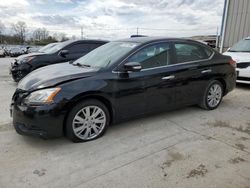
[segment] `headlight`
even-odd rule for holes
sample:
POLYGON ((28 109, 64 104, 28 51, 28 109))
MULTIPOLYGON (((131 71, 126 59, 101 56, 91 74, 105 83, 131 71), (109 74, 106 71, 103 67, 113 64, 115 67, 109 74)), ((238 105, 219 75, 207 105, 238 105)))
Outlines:
POLYGON ((49 104, 54 102, 53 100, 54 98, 61 89, 62 88, 48 88, 50 89, 46 89, 35 91, 30 94, 24 99, 24 103, 29 104, 49 104))
POLYGON ((19 60, 19 64, 26 63, 28 63, 36 57, 34 56, 29 56, 31 57, 26 57, 22 59, 19 60))

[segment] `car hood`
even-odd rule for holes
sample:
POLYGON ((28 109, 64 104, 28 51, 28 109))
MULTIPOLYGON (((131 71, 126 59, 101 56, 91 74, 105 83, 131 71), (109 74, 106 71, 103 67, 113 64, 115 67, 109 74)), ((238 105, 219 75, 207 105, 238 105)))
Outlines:
POLYGON ((21 90, 30 91, 43 88, 50 87, 60 84, 60 83, 74 80, 82 78, 88 77, 94 74, 97 70, 93 68, 85 68, 73 65, 67 62, 68 63, 63 63, 52 65, 47 66, 36 70, 32 72, 22 79, 19 83, 17 88, 21 90))
POLYGON ((17 57, 16 60, 18 60, 29 57, 36 56, 44 55, 46 53, 42 53, 36 52, 35 53, 31 53, 22 55, 17 57))
POLYGON ((226 52, 224 53, 223 54, 223 55, 227 55, 233 57, 231 58, 237 62, 237 63, 244 62, 250 62, 250 52, 226 52))

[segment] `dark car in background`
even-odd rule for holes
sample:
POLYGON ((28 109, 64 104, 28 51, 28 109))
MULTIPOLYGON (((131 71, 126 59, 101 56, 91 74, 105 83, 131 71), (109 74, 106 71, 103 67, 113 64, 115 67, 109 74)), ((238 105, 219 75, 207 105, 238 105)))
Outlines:
POLYGON ((31 53, 20 56, 17 58, 12 63, 10 68, 10 72, 14 81, 18 82, 20 80, 29 73, 34 70, 48 65, 52 65, 52 64, 65 62, 78 59, 91 51, 96 48, 106 43, 107 43, 107 41, 99 40, 71 40, 63 42, 62 42, 55 45, 51 47, 47 48, 42 51, 39 51, 35 53, 31 53))
POLYGON ((65 63, 53 65, 36 70, 20 81, 12 99, 11 110, 13 117, 13 125, 18 133, 26 135, 34 135, 47 138, 65 135, 75 142, 96 139, 102 135, 110 124, 131 118, 190 105, 197 105, 208 110, 216 109, 226 94, 234 89, 236 80, 235 63, 229 56, 225 56, 217 52, 208 46, 192 40, 169 38, 138 37, 134 38, 110 42, 96 49, 72 63, 65 63))
POLYGON ((14 47, 10 49, 9 52, 9 56, 12 57, 17 57, 25 53, 25 50, 22 48, 18 47, 14 47))

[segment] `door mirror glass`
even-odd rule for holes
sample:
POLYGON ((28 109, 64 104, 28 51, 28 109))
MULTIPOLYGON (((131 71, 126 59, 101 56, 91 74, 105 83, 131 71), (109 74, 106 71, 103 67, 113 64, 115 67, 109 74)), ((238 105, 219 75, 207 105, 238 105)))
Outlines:
POLYGON ((67 54, 68 56, 69 52, 68 50, 62 50, 57 54, 60 56, 65 58, 66 56, 67 54))
POLYGON ((136 62, 129 62, 125 64, 124 67, 125 71, 137 72, 141 71, 142 67, 140 63, 136 62))

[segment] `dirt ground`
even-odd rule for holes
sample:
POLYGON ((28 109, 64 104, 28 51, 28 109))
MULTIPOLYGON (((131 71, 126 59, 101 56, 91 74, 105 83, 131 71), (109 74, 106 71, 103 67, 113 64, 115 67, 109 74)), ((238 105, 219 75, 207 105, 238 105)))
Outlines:
POLYGON ((18 135, 14 130, 11 124, 11 119, 9 115, 9 104, 16 85, 8 74, 8 69, 11 58, 1 58, 0 64, 0 187, 61 187, 105 187, 109 188, 114 187, 173 187, 177 188, 182 187, 225 188, 250 188, 250 86, 239 85, 236 89, 225 97, 220 107, 213 111, 206 111, 196 107, 191 107, 135 120, 111 126, 105 135, 101 138, 91 142, 75 144, 64 138, 50 140, 46 140, 18 135))

